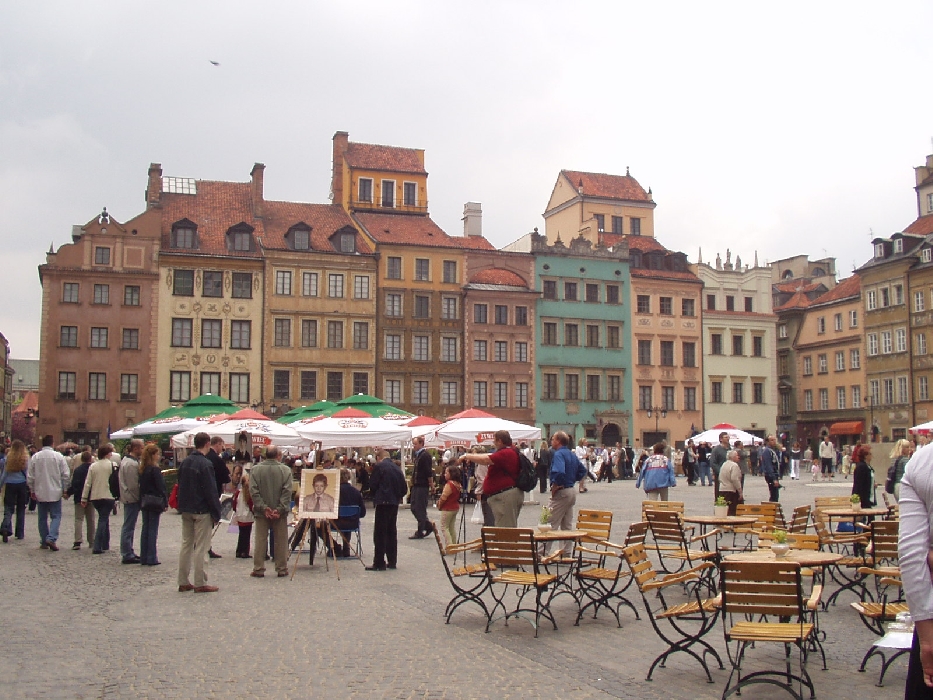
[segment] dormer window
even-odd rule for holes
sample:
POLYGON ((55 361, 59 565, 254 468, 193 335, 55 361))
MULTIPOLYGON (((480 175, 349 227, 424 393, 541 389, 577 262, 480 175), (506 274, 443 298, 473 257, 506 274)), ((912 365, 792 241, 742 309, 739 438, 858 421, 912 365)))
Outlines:
POLYGON ((345 232, 340 234, 339 235, 339 244, 340 252, 345 253, 356 253, 356 237, 354 233, 345 232))
POLYGON ((933 249, 929 248, 924 248, 921 252, 921 261, 925 263, 929 263, 933 258, 933 249))
POLYGON ((904 249, 903 244, 903 239, 898 238, 893 241, 893 250, 895 254, 903 253, 904 249))
POLYGON ((171 235, 170 245, 172 248, 185 249, 197 249, 197 239, 196 226, 191 222, 187 220, 183 220, 173 225, 171 235))
POLYGON ((874 256, 876 259, 880 259, 884 257, 884 243, 876 243, 874 246, 874 256))
POLYGON ((254 250, 253 237, 253 228, 245 224, 241 224, 228 230, 226 237, 227 239, 227 250, 237 252, 249 252, 254 250))
POLYGON ((292 250, 301 251, 311 250, 310 239, 310 229, 304 226, 296 226, 289 230, 286 236, 287 242, 292 250))

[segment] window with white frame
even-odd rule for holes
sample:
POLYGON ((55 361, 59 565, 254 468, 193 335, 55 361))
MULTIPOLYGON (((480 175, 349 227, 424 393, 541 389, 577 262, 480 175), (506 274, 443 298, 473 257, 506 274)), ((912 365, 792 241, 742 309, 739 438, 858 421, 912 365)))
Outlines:
POLYGON ((812 375, 812 356, 804 356, 803 359, 803 375, 807 376, 812 375))
POLYGON ((868 290, 866 293, 866 308, 869 310, 873 310, 877 308, 877 295, 875 290, 868 290))
POLYGON ((121 378, 120 401, 136 401, 138 398, 138 374, 121 374, 121 378))
POLYGON ((869 385, 869 397, 871 401, 872 405, 880 405, 880 384, 879 380, 870 380, 869 385))
POLYGON ((837 410, 841 410, 846 409, 846 387, 837 387, 837 410))
POLYGON ((459 402, 459 383, 455 381, 441 381, 441 394, 440 401, 441 405, 457 405, 459 402))
POLYGON ((834 331, 843 331, 843 322, 841 313, 834 314, 834 331))
POLYGON ((829 410, 829 391, 826 387, 819 390, 820 410, 829 410))
POLYGON ((778 326, 778 337, 785 340, 788 336, 788 332, 786 324, 782 324, 778 326))
POLYGON ((441 319, 454 320, 458 318, 458 299, 455 297, 442 297, 441 319))
POLYGON ((880 259, 884 257, 884 243, 875 243, 874 246, 874 256, 876 259, 880 259))
POLYGON ((332 298, 343 298, 344 294, 344 274, 328 274, 328 296, 332 298))
POLYGON ((883 331, 881 334, 881 350, 882 354, 889 354, 893 352, 892 333, 889 331, 883 331))
POLYGON ((202 372, 200 375, 200 380, 199 393, 204 394, 210 393, 215 396, 221 396, 221 373, 217 372, 202 372))
POLYGON ((925 376, 918 377, 917 392, 917 399, 921 401, 925 401, 929 400, 928 378, 925 376))
POLYGON ((401 380, 387 379, 384 382, 384 394, 386 402, 392 404, 397 404, 402 402, 401 389, 402 384, 401 380))
POLYGON ((79 303, 79 283, 67 283, 63 283, 62 303, 79 303))
POLYGON ((824 334, 826 330, 825 317, 817 317, 817 330, 818 334, 824 334))
POLYGON ((90 372, 88 376, 89 380, 88 400, 106 400, 106 381, 107 377, 106 373, 98 372, 90 372))
POLYGON ((229 399, 236 403, 249 403, 249 397, 250 377, 249 373, 229 373, 230 393, 229 399))
POLYGON ((412 404, 421 405, 429 403, 429 395, 430 391, 429 386, 429 382, 425 380, 418 380, 413 382, 412 404))
POLYGON ((514 353, 513 362, 528 362, 528 343, 523 341, 516 341, 514 348, 514 353))
POLYGON ((879 350, 878 339, 878 335, 874 333, 871 333, 866 336, 867 344, 867 351, 869 356, 874 356, 878 355, 879 350))
POLYGON ((852 408, 861 408, 861 386, 857 385, 851 386, 851 390, 852 408))
POLYGON ((893 252, 897 254, 903 253, 904 248, 903 243, 903 239, 897 238, 893 242, 893 252))
POLYGON ((821 374, 828 372, 828 362, 827 355, 823 353, 818 355, 818 372, 821 374))
POLYGON ((412 340, 412 359, 416 361, 429 361, 429 337, 415 335, 412 340))
POLYGON ((925 292, 921 290, 922 291, 914 291, 914 312, 921 312, 925 310, 925 292))
POLYGON ((860 348, 854 348, 850 350, 850 368, 855 370, 860 368, 860 348))
POLYGON ((929 248, 924 248, 921 252, 921 261, 924 263, 929 263, 933 258, 933 249, 929 248))
POLYGON ((192 347, 192 319, 184 319, 174 318, 172 321, 172 328, 171 347, 192 347))
POLYGON ((109 329, 106 327, 91 327, 90 344, 90 348, 108 348, 109 333, 109 329))
POLYGON ((894 379, 882 379, 883 399, 884 404, 889 405, 894 403, 894 379))
POLYGON ((907 348, 906 329, 901 328, 895 330, 895 352, 906 352, 907 348))
POLYGON ((107 305, 110 303, 109 298, 109 284, 94 284, 94 298, 93 303, 96 304, 107 305))
POLYGON ((897 284, 892 286, 893 294, 893 305, 900 305, 904 304, 904 298, 903 285, 897 284))
POLYGON ((916 335, 916 355, 926 355, 927 351, 926 334, 921 332, 916 335))
POLYGON ((291 295, 292 291, 292 272, 285 270, 277 270, 275 274, 275 295, 291 295))
POLYGON ((402 294, 398 293, 386 293, 386 310, 385 315, 388 317, 400 317, 403 315, 402 304, 402 294))
POLYGON ((508 362, 508 341, 494 341, 494 362, 508 362))
POLYGON ((804 392, 804 410, 809 411, 813 411, 813 394, 811 389, 806 389, 804 392))
POLYGON ((317 272, 302 272, 302 292, 303 296, 316 297, 318 296, 318 285, 319 277, 317 272))
POLYGON ((441 360, 444 362, 454 362, 458 361, 458 345, 456 337, 442 337, 441 342, 441 360))
POLYGON ((858 327, 858 310, 850 310, 849 315, 849 324, 850 328, 858 327))
POLYGON ((488 357, 488 345, 486 340, 475 340, 473 344, 473 357, 474 361, 487 361, 488 357))
POLYGON ((186 371, 172 371, 170 374, 170 402, 175 403, 190 401, 191 373, 186 371))
POLYGON ((897 378, 898 396, 898 403, 903 404, 909 403, 908 382, 908 378, 903 376, 897 378))
POLYGON ((391 333, 386 333, 386 360, 402 360, 402 336, 391 333))
POLYGON ((835 371, 845 371, 845 351, 837 351, 835 354, 835 371))
POLYGON ((370 280, 369 276, 363 275, 356 275, 354 278, 354 299, 370 299, 370 280))

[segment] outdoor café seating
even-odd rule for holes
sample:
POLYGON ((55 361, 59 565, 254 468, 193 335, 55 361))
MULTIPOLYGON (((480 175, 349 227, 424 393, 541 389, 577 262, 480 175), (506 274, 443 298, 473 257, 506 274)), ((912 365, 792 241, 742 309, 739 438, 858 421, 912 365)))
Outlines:
POLYGON ((576 574, 581 602, 583 598, 589 598, 588 602, 580 606, 575 625, 579 625, 580 621, 587 610, 593 607, 593 620, 597 617, 600 608, 604 607, 614 614, 619 628, 623 627, 618 612, 624 604, 635 613, 636 619, 640 619, 640 615, 634 605, 623 595, 632 584, 632 576, 621 553, 625 547, 644 543, 647 530, 647 523, 639 522, 630 526, 624 545, 620 546, 607 541, 601 543, 605 548, 597 550, 584 545, 577 546, 577 551, 580 561, 576 574), (591 566, 585 567, 585 556, 598 557, 591 566), (613 559, 618 563, 614 566, 609 566, 613 559))
MULTIPOLYGON (((646 514, 662 569, 667 573, 675 573, 684 569, 693 569, 703 562, 715 560, 718 556, 715 546, 710 548, 709 543, 711 539, 715 545, 715 539, 719 533, 719 529, 714 529, 704 534, 690 535, 686 532, 680 515, 674 511, 661 511, 647 510, 646 514)), ((716 570, 714 566, 712 571, 706 570, 696 583, 705 587, 713 594, 716 590, 716 584, 712 572, 716 570)))
POLYGON ((487 573, 487 565, 482 562, 467 565, 464 560, 464 565, 459 567, 451 567, 446 555, 482 551, 482 538, 459 544, 449 545, 445 548, 438 530, 436 523, 432 522, 432 527, 439 551, 442 564, 449 582, 455 593, 447 605, 444 612, 448 625, 452 615, 461 605, 472 603, 480 607, 488 620, 490 614, 482 595, 488 590, 490 583, 487 573))

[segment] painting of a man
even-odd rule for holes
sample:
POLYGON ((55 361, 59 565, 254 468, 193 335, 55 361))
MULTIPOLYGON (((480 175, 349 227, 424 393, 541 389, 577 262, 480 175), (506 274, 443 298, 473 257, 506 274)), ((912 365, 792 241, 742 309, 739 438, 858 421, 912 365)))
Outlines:
POLYGON ((299 512, 301 517, 310 518, 337 518, 338 504, 339 473, 337 469, 333 470, 302 470, 302 500, 299 512))

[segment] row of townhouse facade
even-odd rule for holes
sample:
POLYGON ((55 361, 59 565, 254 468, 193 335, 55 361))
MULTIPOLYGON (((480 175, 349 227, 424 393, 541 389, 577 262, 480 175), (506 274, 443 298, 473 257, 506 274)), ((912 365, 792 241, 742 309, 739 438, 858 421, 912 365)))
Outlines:
POLYGON ((595 442, 679 440, 705 425, 704 408, 723 386, 730 387, 715 417, 761 433, 775 428, 774 323, 758 280, 766 267, 689 265, 685 254, 667 249, 654 238, 653 196, 630 177, 561 170, 547 207, 544 234, 534 231, 499 251, 483 237, 480 204, 465 205, 463 235, 448 235, 428 215, 427 178, 422 150, 351 142, 344 131, 333 137, 332 204, 266 200, 263 164, 254 165, 248 183, 165 177, 159 164, 149 166, 144 212, 122 223, 104 212, 72 231, 72 242, 50 251, 39 269, 43 290, 40 359, 40 432, 95 445, 108 433, 204 393, 218 394, 275 416, 294 406, 360 393, 373 394, 404 410, 442 419, 470 406, 595 442), (703 364, 716 353, 716 336, 728 337, 730 367, 703 364))

